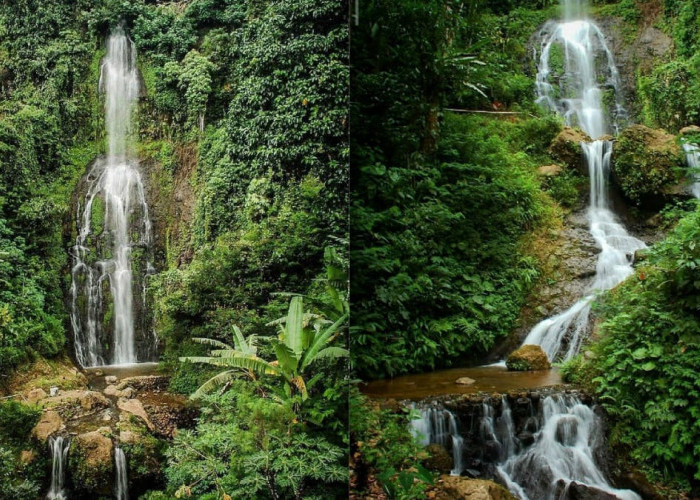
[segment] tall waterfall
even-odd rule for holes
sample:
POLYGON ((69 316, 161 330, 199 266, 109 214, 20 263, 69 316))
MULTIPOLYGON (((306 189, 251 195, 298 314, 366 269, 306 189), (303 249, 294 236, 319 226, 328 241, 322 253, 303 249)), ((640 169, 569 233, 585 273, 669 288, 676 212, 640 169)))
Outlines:
POLYGON ((155 338, 146 324, 136 325, 135 310, 145 311, 145 276, 153 271, 151 260, 152 233, 144 187, 138 165, 130 152, 132 115, 139 96, 140 85, 136 61, 136 51, 121 25, 112 31, 107 40, 107 53, 102 65, 99 86, 105 96, 106 124, 108 143, 108 153, 106 159, 96 161, 85 181, 87 186, 84 204, 78 206, 76 243, 73 249, 72 285, 70 291, 72 299, 71 320, 74 332, 76 358, 82 366, 134 363, 154 359, 155 338))
POLYGON ((603 442, 602 427, 594 411, 574 396, 558 395, 545 398, 541 403, 539 418, 541 426, 532 445, 521 449, 514 433, 514 426, 507 398, 502 399, 500 418, 494 420, 493 409, 483 415, 482 429, 490 429, 492 436, 486 436, 500 444, 502 452, 497 470, 513 494, 522 500, 551 500, 568 497, 563 494, 568 489, 580 485, 593 488, 613 495, 623 500, 642 500, 639 496, 630 490, 619 490, 611 487, 596 462, 594 452, 603 442))
POLYGON ((47 500, 66 500, 67 498, 64 488, 65 476, 65 466, 70 444, 70 440, 60 436, 49 437, 49 448, 51 452, 52 460, 52 468, 50 489, 46 497, 47 500))
POLYGON ((125 455, 122 449, 116 446, 115 451, 116 480, 115 489, 115 495, 117 500, 129 500, 128 487, 127 464, 125 455))
POLYGON ((612 148, 612 141, 600 138, 611 132, 616 133, 619 121, 625 118, 626 113, 621 101, 619 76, 612 55, 599 28, 591 21, 584 19, 585 5, 581 0, 563 0, 564 22, 549 22, 544 27, 536 81, 538 97, 537 102, 562 116, 569 126, 578 126, 596 141, 581 144, 590 177, 590 200, 588 215, 590 231, 600 250, 597 262, 595 279, 587 295, 564 312, 544 320, 534 327, 525 339, 524 344, 536 344, 541 346, 551 360, 567 360, 577 354, 589 328, 589 313, 596 293, 614 287, 632 273, 632 261, 635 251, 646 246, 643 242, 628 234, 609 207, 608 181, 612 148), (563 54, 564 72, 556 83, 551 65, 551 55, 555 47, 563 54), (607 111, 603 104, 603 95, 607 90, 615 102, 607 111), (597 72, 602 67, 603 73, 597 72))

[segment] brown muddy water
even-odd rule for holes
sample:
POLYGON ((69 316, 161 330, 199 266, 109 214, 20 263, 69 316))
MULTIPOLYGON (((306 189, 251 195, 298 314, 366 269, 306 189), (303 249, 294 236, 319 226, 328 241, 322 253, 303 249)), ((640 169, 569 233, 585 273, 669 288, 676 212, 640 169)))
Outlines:
POLYGON ((385 398, 418 400, 433 396, 452 394, 469 394, 483 392, 505 393, 509 391, 520 389, 530 389, 560 385, 563 383, 558 369, 526 372, 511 372, 501 365, 492 365, 469 368, 460 368, 436 371, 427 373, 398 377, 393 379, 379 380, 361 384, 360 389, 362 393, 372 398, 385 398), (454 382, 461 377, 467 377, 473 379, 474 383, 470 385, 461 385, 454 382))

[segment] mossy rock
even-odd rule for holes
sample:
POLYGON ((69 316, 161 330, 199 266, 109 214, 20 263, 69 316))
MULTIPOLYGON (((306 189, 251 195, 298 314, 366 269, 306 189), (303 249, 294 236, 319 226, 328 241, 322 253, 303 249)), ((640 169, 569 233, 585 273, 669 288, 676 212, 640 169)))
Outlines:
POLYGON ((110 495, 114 481, 114 474, 113 445, 109 428, 103 428, 93 431, 78 435, 71 442, 68 458, 68 468, 76 494, 94 497, 98 495, 110 495))
POLYGON ((509 355, 506 361, 507 368, 511 371, 526 371, 547 370, 551 368, 551 365, 546 354, 539 345, 524 345, 509 355))
POLYGON ((548 150, 551 156, 557 160, 564 163, 568 168, 576 170, 585 175, 588 174, 587 169, 583 167, 581 142, 591 142, 592 139, 586 134, 580 130, 569 127, 564 127, 560 133, 554 138, 548 150))
POLYGON ((438 472, 446 474, 450 473, 454 466, 453 458, 443 445, 433 443, 427 446, 426 450, 430 455, 430 457, 424 460, 423 464, 427 469, 434 470, 438 472))
POLYGON ((612 167, 615 181, 619 186, 626 198, 637 206, 644 205, 650 208, 659 208, 672 197, 682 192, 681 180, 684 173, 684 157, 675 136, 662 130, 652 129, 642 125, 633 125, 620 134, 613 150, 612 167))

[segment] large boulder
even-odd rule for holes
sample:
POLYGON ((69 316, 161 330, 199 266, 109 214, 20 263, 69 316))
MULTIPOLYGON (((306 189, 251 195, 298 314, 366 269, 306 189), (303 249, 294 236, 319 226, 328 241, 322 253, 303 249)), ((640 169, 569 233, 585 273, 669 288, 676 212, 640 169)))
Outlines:
POLYGON ((38 441, 45 442, 49 437, 62 429, 64 424, 58 412, 54 411, 47 411, 43 413, 41 418, 32 430, 32 434, 38 441))
POLYGON ((439 498, 457 500, 516 500, 516 498, 504 487, 492 481, 476 479, 470 479, 464 477, 441 475, 437 487, 445 493, 439 498))
POLYGON ((440 473, 449 474, 454 467, 453 458, 443 445, 438 444, 431 444, 426 447, 426 451, 430 454, 430 457, 424 460, 423 464, 426 468, 440 472, 440 473))
POLYGON ((652 129, 642 125, 632 125, 620 134, 613 150, 612 168, 615 180, 628 200, 637 205, 649 205, 651 209, 660 207, 670 198, 683 192, 682 180, 685 164, 684 156, 675 136, 664 131, 652 129))
POLYGON ((586 134, 578 129, 568 127, 564 127, 562 131, 554 138, 549 148, 549 153, 556 159, 562 162, 571 169, 577 170, 584 175, 588 175, 587 169, 583 167, 581 142, 591 142, 592 139, 586 134))
POLYGON ((508 370, 515 371, 524 371, 547 370, 552 367, 545 353, 539 345, 524 345, 513 352, 507 357, 506 364, 508 370))
POLYGON ((95 498, 100 495, 111 495, 114 479, 113 452, 113 440, 109 437, 111 430, 106 427, 90 432, 80 434, 71 441, 68 464, 75 491, 78 495, 82 494, 87 498, 95 498))
POLYGON ((586 485, 573 481, 567 484, 564 480, 559 480, 556 485, 554 498, 565 500, 619 500, 618 496, 595 487, 586 485))

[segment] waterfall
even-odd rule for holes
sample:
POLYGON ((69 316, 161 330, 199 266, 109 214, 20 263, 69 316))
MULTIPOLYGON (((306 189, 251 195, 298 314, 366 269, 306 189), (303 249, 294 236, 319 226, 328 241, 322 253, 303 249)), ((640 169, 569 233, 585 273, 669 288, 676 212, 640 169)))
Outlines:
POLYGON ((603 444, 602 426, 593 410, 573 395, 547 396, 541 403, 540 416, 541 426, 535 437, 534 443, 529 447, 520 446, 514 432, 514 425, 507 398, 502 398, 500 422, 494 425, 493 408, 481 418, 489 423, 482 424, 482 429, 495 428, 494 438, 501 444, 503 450, 497 469, 502 478, 513 494, 522 500, 553 500, 566 497, 564 492, 574 483, 606 492, 624 500, 642 500, 639 496, 630 490, 613 489, 596 463, 595 450, 603 444))
POLYGON ((412 407, 419 412, 421 417, 411 420, 411 432, 417 442, 424 446, 431 444, 438 444, 443 446, 448 450, 451 446, 453 458, 453 468, 451 471, 451 475, 459 476, 465 468, 463 464, 463 450, 464 440, 459 431, 459 427, 455 415, 447 409, 434 407, 412 407))
POLYGON ((115 494, 117 500, 128 500, 129 497, 128 492, 127 464, 125 455, 122 449, 116 446, 115 451, 116 481, 115 494))
POLYGON ((71 320, 77 361, 84 367, 111 364, 124 364, 153 359, 155 343, 147 325, 135 325, 135 307, 143 308, 145 279, 154 270, 150 260, 152 240, 152 232, 142 177, 130 152, 132 115, 139 96, 140 85, 136 60, 136 51, 121 25, 117 26, 107 39, 107 53, 102 65, 99 86, 105 97, 106 121, 108 152, 106 159, 96 162, 86 177, 87 193, 83 204, 78 206, 76 242, 72 250, 71 320), (143 347, 137 348, 137 336, 143 347))
POLYGON ((65 474, 65 466, 70 444, 70 440, 60 436, 49 437, 49 447, 52 458, 52 468, 50 489, 46 497, 47 500, 66 500, 67 497, 64 490, 65 474))
POLYGON ((589 313, 596 293, 613 288, 632 273, 632 263, 635 250, 647 247, 643 242, 628 234, 609 206, 609 194, 607 188, 613 142, 600 138, 610 132, 617 133, 619 124, 627 115, 620 96, 620 81, 613 57, 599 28, 591 21, 582 19, 585 7, 581 0, 563 0, 565 16, 564 22, 546 24, 543 29, 542 47, 539 59, 536 83, 538 97, 536 102, 561 115, 569 126, 578 126, 596 141, 581 144, 588 167, 590 180, 590 199, 588 213, 590 231, 600 250, 597 261, 595 279, 587 295, 563 312, 540 322, 530 331, 523 344, 539 344, 551 360, 567 360, 577 354, 589 328, 589 313), (563 52, 564 69, 557 82, 550 62, 554 46, 563 52), (614 100, 614 105, 606 111, 603 98, 606 91, 614 100), (597 64, 602 58, 604 65, 597 64), (602 66, 603 73, 596 71, 602 66))
POLYGON ((690 188, 692 193, 695 198, 700 198, 700 147, 698 144, 683 140, 682 146, 686 156, 686 161, 691 172, 691 177, 693 181, 690 188))

